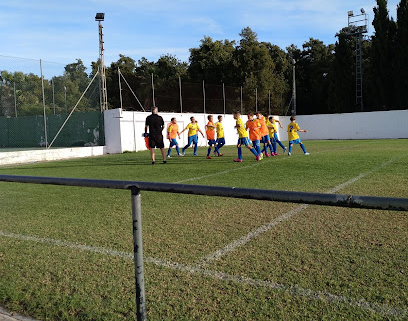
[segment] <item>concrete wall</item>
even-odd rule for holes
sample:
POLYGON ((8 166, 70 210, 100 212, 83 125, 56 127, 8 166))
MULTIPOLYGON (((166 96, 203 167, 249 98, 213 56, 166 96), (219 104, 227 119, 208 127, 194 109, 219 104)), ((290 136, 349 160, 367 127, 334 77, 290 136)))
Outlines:
MULTIPOLYGON (((345 139, 391 139, 408 138, 408 110, 399 110, 395 111, 388 111, 360 113, 335 114, 313 115, 300 115, 295 118, 301 129, 306 129, 309 133, 300 133, 301 138, 305 140, 345 139)), ((289 117, 280 117, 285 132, 289 121, 289 117)), ((282 140, 287 140, 286 133, 282 133, 282 140)))
MULTIPOLYGON (((341 114, 297 116, 297 121, 301 129, 306 129, 309 133, 301 133, 301 139, 306 140, 347 139, 371 139, 394 138, 408 138, 408 110, 395 111, 341 114)), ((125 151, 135 151, 146 150, 143 134, 145 119, 151 113, 145 112, 132 112, 119 109, 104 111, 105 127, 105 140, 107 153, 121 153, 125 151)), ((172 117, 176 117, 181 132, 190 121, 190 117, 194 116, 198 122, 200 128, 204 133, 204 127, 207 122, 207 114, 194 114, 160 113, 166 125, 172 117)), ((235 122, 232 115, 225 115, 223 121, 226 143, 228 145, 235 145, 238 137, 234 128, 235 122)), ((274 117, 282 122, 283 129, 279 129, 278 134, 281 140, 287 140, 286 128, 290 121, 288 116, 274 117)), ((182 134, 179 144, 182 148, 187 142, 187 131, 182 134)), ((207 141, 199 135, 199 146, 206 146, 207 141)), ((165 148, 170 144, 165 138, 165 148)), ((242 120, 246 121, 248 117, 244 116, 242 120)), ((213 114, 216 122, 217 115, 213 114)))
MULTIPOLYGON (((135 151, 146 150, 144 138, 142 135, 144 132, 145 118, 152 113, 148 112, 137 112, 123 111, 119 109, 104 111, 105 123, 105 141, 108 153, 120 153, 126 151, 135 151)), ((205 134, 205 125, 208 121, 207 118, 208 114, 168 113, 159 113, 163 118, 166 126, 170 122, 171 118, 176 117, 180 132, 185 128, 190 121, 191 116, 195 117, 201 130, 205 134)), ((238 137, 234 128, 235 122, 232 115, 224 115, 223 123, 225 134, 226 144, 231 145, 236 144, 238 137)), ((188 133, 186 130, 178 140, 180 148, 187 144, 188 137, 188 133)), ((198 140, 199 146, 206 146, 207 140, 198 133, 198 140)), ((165 147, 168 148, 169 144, 168 140, 164 139, 165 147)), ((217 121, 217 115, 214 114, 214 120, 217 121)), ((166 134, 164 129, 163 134, 165 139, 166 134)))
POLYGON ((101 156, 106 154, 106 146, 93 146, 91 147, 76 147, 66 148, 46 149, 15 151, 0 152, 0 166, 7 165, 28 163, 66 159, 78 158, 96 156, 101 156))

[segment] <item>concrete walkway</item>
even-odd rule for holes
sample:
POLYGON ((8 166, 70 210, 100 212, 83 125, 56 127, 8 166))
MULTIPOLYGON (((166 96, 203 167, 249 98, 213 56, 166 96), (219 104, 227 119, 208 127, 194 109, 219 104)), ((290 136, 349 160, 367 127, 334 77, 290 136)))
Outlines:
POLYGON ((20 315, 16 313, 12 313, 5 310, 4 308, 0 307, 0 321, 39 321, 32 318, 20 315))

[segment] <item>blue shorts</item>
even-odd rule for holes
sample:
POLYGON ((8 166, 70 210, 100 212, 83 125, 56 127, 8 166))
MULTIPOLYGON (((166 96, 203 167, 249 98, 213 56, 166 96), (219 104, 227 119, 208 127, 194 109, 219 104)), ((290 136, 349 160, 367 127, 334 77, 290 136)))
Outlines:
POLYGON ((267 144, 269 140, 270 143, 270 139, 269 135, 266 135, 262 137, 261 142, 262 143, 263 143, 267 144))
POLYGON ((248 137, 243 137, 245 138, 239 138, 238 141, 237 145, 242 145, 246 146, 250 145, 250 141, 249 141, 248 137))
POLYGON ((217 144, 215 139, 210 139, 209 141, 208 139, 208 144, 209 146, 216 145, 217 144))
POLYGON ((190 144, 193 143, 196 145, 198 144, 198 136, 196 135, 191 135, 193 136, 189 136, 188 139, 188 145, 192 145, 190 144))
POLYGON ((224 137, 222 138, 218 138, 217 140, 217 144, 221 144, 225 145, 225 138, 224 137))
POLYGON ((277 141, 279 141, 278 134, 276 133, 274 133, 274 139, 277 141))
POLYGON ((302 142, 300 138, 298 138, 298 139, 290 141, 289 140, 289 144, 301 144, 302 142))
POLYGON ((177 141, 175 140, 177 139, 170 139, 170 147, 172 147, 178 145, 177 141))
POLYGON ((259 144, 259 139, 255 140, 252 141, 252 146, 255 146, 253 147, 258 146, 259 146, 260 142, 259 144))

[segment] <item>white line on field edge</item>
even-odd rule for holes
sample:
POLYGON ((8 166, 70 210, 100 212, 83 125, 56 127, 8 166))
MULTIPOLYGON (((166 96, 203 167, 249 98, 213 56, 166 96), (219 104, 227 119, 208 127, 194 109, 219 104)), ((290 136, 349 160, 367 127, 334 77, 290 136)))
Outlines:
MULTIPOLYGON (((203 179, 205 178, 217 176, 230 173, 230 172, 237 171, 261 165, 266 164, 266 159, 263 160, 265 161, 257 162, 254 164, 240 167, 223 171, 217 172, 216 172, 198 177, 194 177, 175 182, 176 183, 184 183, 197 180, 203 179)), ((279 156, 272 157, 269 159, 276 159, 273 161, 282 160, 288 160, 291 158, 286 155, 288 154, 282 154, 279 156)), ((317 154, 331 151, 333 150, 322 150, 324 151, 319 151, 312 154, 317 154)), ((362 144, 357 144, 359 145, 355 145, 351 146, 352 148, 360 146, 362 144)), ((346 149, 346 148, 339 148, 338 150, 342 149, 346 149)))
MULTIPOLYGON (((263 280, 250 278, 243 276, 237 276, 218 271, 206 269, 200 266, 194 265, 187 265, 156 258, 146 257, 144 259, 146 263, 154 264, 158 266, 211 278, 217 280, 235 283, 241 285, 247 285, 255 287, 261 287, 276 291, 283 292, 293 296, 302 297, 311 300, 316 300, 332 304, 342 304, 381 314, 402 317, 408 316, 408 310, 404 309, 391 307, 381 304, 369 302, 363 299, 354 299, 343 296, 331 294, 331 293, 302 288, 296 285, 289 285, 263 280)), ((0 231, 0 236, 6 237, 23 241, 27 241, 40 243, 95 253, 110 256, 133 260, 134 256, 130 253, 92 246, 74 243, 61 240, 24 235, 0 231)))
MULTIPOLYGON (((200 259, 200 263, 203 265, 207 265, 216 260, 217 260, 249 242, 253 239, 266 232, 267 232, 279 224, 298 214, 309 207, 311 205, 303 204, 280 216, 273 221, 257 228, 246 235, 230 243, 224 247, 200 259)), ((394 162, 397 157, 396 157, 367 172, 359 175, 327 191, 328 194, 334 193, 342 189, 347 186, 352 184, 368 175, 369 175, 394 162)))

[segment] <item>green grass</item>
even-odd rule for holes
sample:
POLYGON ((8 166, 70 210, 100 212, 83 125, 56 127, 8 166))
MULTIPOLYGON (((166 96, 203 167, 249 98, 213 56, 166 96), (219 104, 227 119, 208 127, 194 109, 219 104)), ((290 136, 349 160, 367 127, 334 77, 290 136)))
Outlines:
MULTIPOLYGON (((163 193, 142 192, 143 228, 146 282, 147 314, 149 320, 404 320, 408 317, 408 213, 310 206, 264 233, 207 265, 202 265, 203 258, 299 206, 294 204, 163 193)), ((129 253, 133 253, 130 198, 130 191, 9 183, 0 184, 0 251, 0 306, 43 320, 135 320, 134 269, 132 260, 55 244, 49 239, 129 253), (22 236, 32 236, 37 239, 27 240, 22 236), (15 237, 3 236, 13 233, 15 237)), ((397 197, 408 197, 408 146, 406 140, 370 141, 308 141, 304 143, 310 155, 305 157, 297 145, 291 157, 283 155, 256 163, 251 153, 244 149, 244 163, 232 163, 237 148, 223 147, 224 157, 205 160, 206 148, 199 149, 200 157, 192 157, 190 148, 183 158, 172 157, 165 166, 159 162, 152 167, 147 152, 129 153, 84 159, 4 167, 0 167, 0 174, 170 182, 297 191, 325 192, 364 173, 369 173, 336 193, 397 197)))

